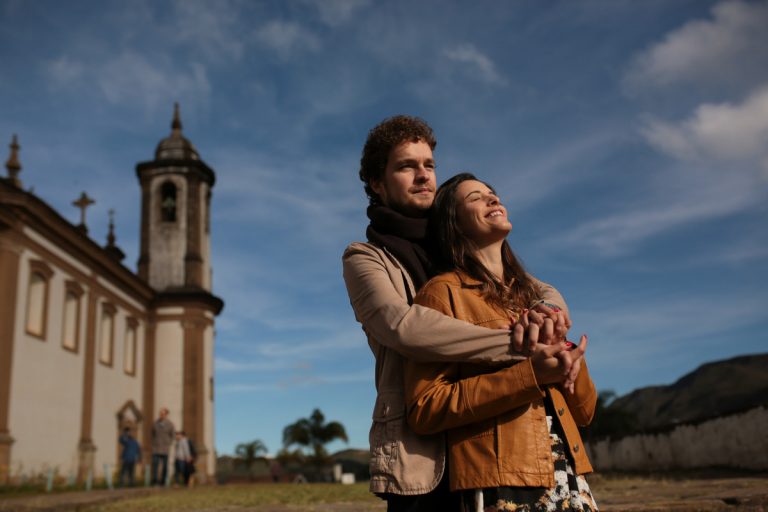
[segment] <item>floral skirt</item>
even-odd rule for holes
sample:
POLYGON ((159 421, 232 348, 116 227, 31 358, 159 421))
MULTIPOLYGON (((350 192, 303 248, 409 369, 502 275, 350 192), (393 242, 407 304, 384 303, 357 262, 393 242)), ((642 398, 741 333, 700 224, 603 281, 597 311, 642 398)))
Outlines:
POLYGON ((462 512, 558 512, 562 511, 597 512, 598 508, 584 476, 574 474, 573 466, 568 457, 563 440, 564 436, 560 432, 559 424, 553 422, 552 416, 548 415, 547 418, 550 434, 555 473, 555 488, 527 487, 500 487, 461 491, 460 495, 462 512))

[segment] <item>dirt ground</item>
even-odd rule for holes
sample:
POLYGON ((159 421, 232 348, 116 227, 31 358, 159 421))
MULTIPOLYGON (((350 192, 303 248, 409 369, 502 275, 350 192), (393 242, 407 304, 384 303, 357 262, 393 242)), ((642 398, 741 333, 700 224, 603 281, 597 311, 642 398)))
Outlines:
MULTIPOLYGON (((742 512, 768 511, 768 474, 754 475, 724 476, 700 476, 658 475, 654 476, 620 475, 591 475, 590 483, 601 510, 605 512, 668 511, 681 512, 696 511, 713 512, 717 511, 742 512)), ((74 492, 0 499, 0 512, 48 512, 71 511, 96 512, 118 502, 157 493, 184 492, 176 490, 131 489, 110 491, 74 492)), ((309 506, 279 505, 191 509, 197 512, 297 512, 321 511, 326 512, 383 512, 386 508, 384 502, 376 500, 366 502, 322 504, 309 506)), ((224 485, 221 490, 226 493, 224 485)))

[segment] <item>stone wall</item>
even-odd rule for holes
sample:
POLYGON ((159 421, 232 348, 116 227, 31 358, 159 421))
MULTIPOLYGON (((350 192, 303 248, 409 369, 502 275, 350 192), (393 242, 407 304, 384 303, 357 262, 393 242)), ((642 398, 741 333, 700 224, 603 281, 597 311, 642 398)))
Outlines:
POLYGON ((768 408, 761 406, 742 413, 720 417, 696 424, 683 424, 663 433, 634 435, 615 440, 603 440, 590 444, 589 451, 592 463, 597 471, 616 470, 659 470, 725 467, 758 470, 768 470, 768 408))

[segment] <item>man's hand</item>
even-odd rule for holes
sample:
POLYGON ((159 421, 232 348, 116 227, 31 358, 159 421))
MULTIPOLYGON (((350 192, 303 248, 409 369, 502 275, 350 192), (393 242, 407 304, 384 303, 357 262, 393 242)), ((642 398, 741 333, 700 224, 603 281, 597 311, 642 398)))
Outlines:
POLYGON ((512 327, 512 343, 514 351, 530 355, 537 343, 548 345, 559 343, 564 341, 571 322, 567 313, 561 310, 551 308, 543 304, 539 304, 532 310, 524 309, 518 320, 512 327))

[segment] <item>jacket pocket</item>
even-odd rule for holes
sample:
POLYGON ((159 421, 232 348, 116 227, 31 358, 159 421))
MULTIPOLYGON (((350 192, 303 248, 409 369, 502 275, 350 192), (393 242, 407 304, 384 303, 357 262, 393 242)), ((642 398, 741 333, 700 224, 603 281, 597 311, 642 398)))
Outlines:
POLYGON ((373 413, 373 422, 369 436, 371 451, 370 471, 372 476, 382 474, 392 476, 394 472, 393 466, 397 456, 397 446, 402 440, 402 432, 405 413, 404 398, 402 392, 398 391, 381 392, 377 397, 373 413))

